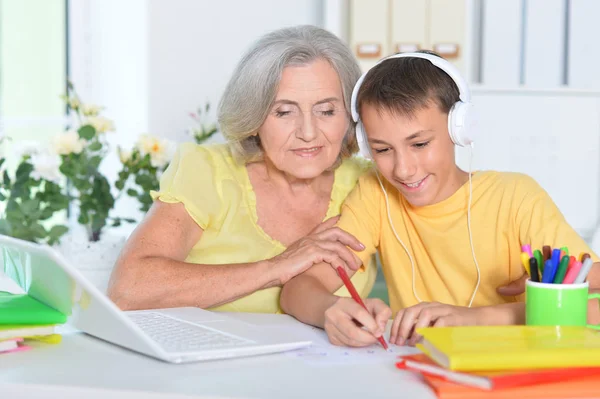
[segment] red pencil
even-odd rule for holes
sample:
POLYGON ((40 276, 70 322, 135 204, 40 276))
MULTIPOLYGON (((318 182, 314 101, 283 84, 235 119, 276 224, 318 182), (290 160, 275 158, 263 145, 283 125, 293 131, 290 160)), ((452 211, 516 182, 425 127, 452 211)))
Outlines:
MULTIPOLYGON (((337 272, 346 287, 350 293, 353 299, 359 304, 366 310, 368 311, 364 303, 352 283, 344 268, 340 266, 337 267, 337 272)), ((380 336, 378 339, 381 344, 385 350, 388 350, 388 346, 383 336, 380 336)))

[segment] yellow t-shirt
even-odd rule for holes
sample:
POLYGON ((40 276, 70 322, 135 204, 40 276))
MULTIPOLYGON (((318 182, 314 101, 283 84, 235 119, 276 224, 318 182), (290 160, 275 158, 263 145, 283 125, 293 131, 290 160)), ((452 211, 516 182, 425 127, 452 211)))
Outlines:
MULTIPOLYGON (((202 146, 192 143, 187 143, 181 145, 169 166, 161 178, 159 192, 151 192, 152 197, 167 203, 183 203, 186 209, 195 222, 204 230, 201 238, 188 255, 185 262, 201 264, 229 264, 253 262, 271 258, 283 252, 286 248, 283 244, 267 235, 257 223, 256 198, 245 167, 235 162, 226 144, 202 146)), ((346 159, 336 170, 329 207, 325 219, 338 215, 343 201, 355 186, 359 176, 371 165, 357 158, 346 159)), ((276 287, 256 291, 247 296, 215 308, 212 310, 270 313, 280 313, 279 299, 281 289, 276 287)), ((364 272, 358 273, 352 279, 359 293, 366 297, 371 291, 377 272, 375 262, 364 262, 370 265, 364 272)), ((336 294, 349 296, 344 287, 336 294)))
MULTIPOLYGON (((533 249, 540 249, 547 244, 554 248, 567 246, 572 254, 588 252, 596 262, 597 257, 583 240, 568 224, 548 194, 531 178, 523 174, 487 171, 474 173, 472 179, 471 227, 474 250, 481 274, 481 282, 472 306, 485 306, 519 300, 498 295, 495 288, 520 277, 524 273, 520 257, 522 244, 531 244, 533 249)), ((477 269, 472 256, 467 223, 467 211, 469 192, 469 183, 464 184, 449 198, 439 203, 423 207, 413 207, 404 198, 400 192, 382 178, 389 198, 390 213, 396 231, 412 256, 415 264, 415 282, 417 295, 424 301, 432 301, 461 306, 467 306, 477 283, 477 269)), ((343 206, 339 227, 354 235, 366 246, 366 250, 356 254, 365 260, 378 249, 389 293, 391 306, 394 311, 419 303, 413 292, 410 260, 391 229, 387 214, 384 196, 374 171, 363 175, 343 206)))

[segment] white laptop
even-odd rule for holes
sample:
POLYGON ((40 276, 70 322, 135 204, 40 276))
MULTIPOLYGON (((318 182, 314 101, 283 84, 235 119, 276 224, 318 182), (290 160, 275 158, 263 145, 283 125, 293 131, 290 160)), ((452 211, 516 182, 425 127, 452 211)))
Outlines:
POLYGON ((17 283, 30 296, 68 315, 70 324, 88 334, 128 349, 172 363, 179 363, 249 356, 280 352, 307 347, 312 342, 301 337, 281 336, 273 331, 232 319, 225 314, 208 311, 193 307, 123 312, 51 247, 32 243, 0 235, 0 260, 5 274, 17 283))

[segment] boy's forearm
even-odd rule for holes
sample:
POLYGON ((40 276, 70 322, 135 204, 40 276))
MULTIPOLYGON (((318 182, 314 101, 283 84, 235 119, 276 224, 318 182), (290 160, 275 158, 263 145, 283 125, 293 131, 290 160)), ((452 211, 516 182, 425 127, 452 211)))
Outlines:
POLYGON ((479 318, 479 324, 484 325, 520 325, 525 324, 525 302, 518 302, 516 303, 509 303, 483 307, 479 308, 481 315, 479 318))
POLYGON ((291 315, 302 322, 322 328, 324 325, 325 311, 335 303, 339 298, 331 293, 317 278, 309 275, 303 274, 292 279, 283 286, 280 298, 280 304, 284 312, 291 315))

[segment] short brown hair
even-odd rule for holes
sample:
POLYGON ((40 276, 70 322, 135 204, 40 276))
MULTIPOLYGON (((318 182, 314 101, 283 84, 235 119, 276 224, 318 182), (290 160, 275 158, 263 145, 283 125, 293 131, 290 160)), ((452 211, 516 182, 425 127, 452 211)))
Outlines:
MULTIPOLYGON (((359 90, 357 98, 357 108, 360 113, 361 105, 368 104, 398 115, 411 116, 418 110, 429 106, 432 102, 438 105, 443 112, 448 113, 455 102, 459 101, 460 93, 456 84, 448 74, 425 59, 407 57, 405 58, 394 58, 384 61, 373 68, 368 72, 359 90)), ((421 52, 438 56, 435 52, 428 51, 419 51, 421 52)))

